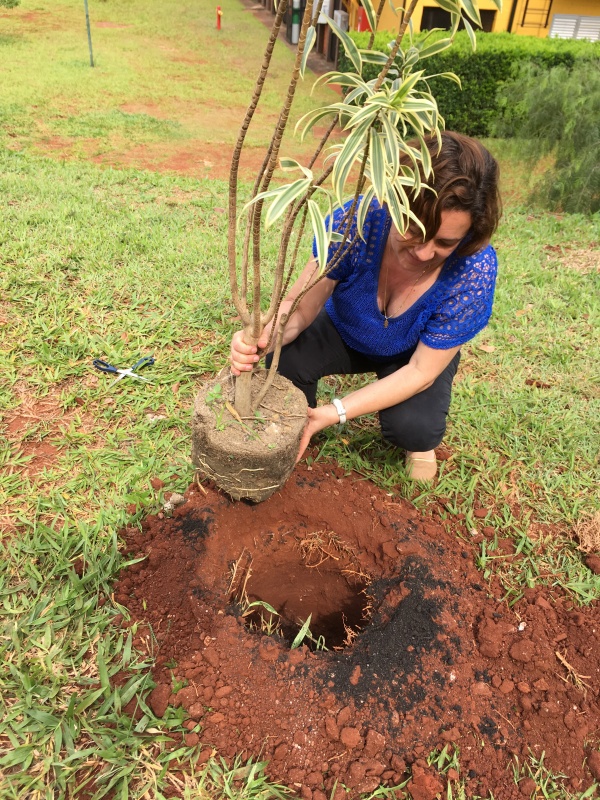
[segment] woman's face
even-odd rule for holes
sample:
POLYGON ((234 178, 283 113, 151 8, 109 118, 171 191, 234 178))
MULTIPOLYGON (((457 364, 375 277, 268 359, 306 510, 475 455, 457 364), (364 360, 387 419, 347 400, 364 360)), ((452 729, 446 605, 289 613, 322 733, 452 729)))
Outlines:
POLYGON ((471 228, 472 221, 470 213, 460 210, 442 211, 440 227, 433 238, 424 242, 422 231, 412 223, 404 235, 400 234, 393 224, 390 231, 389 240, 393 252, 397 257, 400 264, 404 269, 414 271, 435 269, 441 266, 451 253, 455 250, 471 228))

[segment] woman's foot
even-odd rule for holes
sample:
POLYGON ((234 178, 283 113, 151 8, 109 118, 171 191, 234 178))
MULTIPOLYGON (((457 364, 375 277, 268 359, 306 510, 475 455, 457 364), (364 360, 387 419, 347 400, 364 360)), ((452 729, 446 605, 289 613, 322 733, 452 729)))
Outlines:
POLYGON ((437 464, 434 450, 422 452, 407 452, 406 457, 406 472, 409 479, 417 481, 432 481, 436 477, 437 471, 437 464))

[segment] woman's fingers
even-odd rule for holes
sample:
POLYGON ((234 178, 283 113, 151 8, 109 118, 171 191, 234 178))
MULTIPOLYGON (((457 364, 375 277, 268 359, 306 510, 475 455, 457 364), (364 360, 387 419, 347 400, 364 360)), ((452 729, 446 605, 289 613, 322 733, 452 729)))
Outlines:
POLYGON ((339 418, 335 406, 327 405, 313 409, 309 407, 308 412, 308 419, 302 437, 297 458, 296 463, 300 460, 312 436, 327 427, 336 423, 339 418))
POLYGON ((233 374, 237 376, 244 371, 250 371, 255 363, 259 361, 259 357, 257 354, 257 347, 253 345, 248 345, 243 339, 243 332, 239 331, 234 334, 232 339, 230 357, 230 361, 233 374))

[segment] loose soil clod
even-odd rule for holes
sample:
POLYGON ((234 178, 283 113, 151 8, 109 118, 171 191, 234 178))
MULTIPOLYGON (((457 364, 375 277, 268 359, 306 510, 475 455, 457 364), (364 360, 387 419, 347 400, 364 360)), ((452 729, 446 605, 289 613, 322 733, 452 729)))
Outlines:
MULTIPOLYGON (((597 605, 579 611, 567 597, 549 598, 543 591, 531 590, 511 610, 502 600, 502 591, 486 588, 463 541, 433 518, 422 518, 411 504, 388 497, 368 482, 324 465, 299 465, 284 488, 259 506, 233 502, 210 486, 204 494, 193 484, 171 519, 146 518, 142 530, 124 531, 129 552, 149 558, 124 570, 114 597, 131 610, 132 620, 151 625, 156 658, 151 707, 160 716, 168 703, 185 708, 189 716, 187 744, 199 743, 229 759, 236 754, 268 760, 268 775, 310 800, 327 800, 336 782, 349 788, 352 796, 404 781, 411 766, 413 797, 433 800, 446 782, 426 761, 428 753, 449 743, 458 748, 469 797, 491 791, 504 800, 523 797, 510 769, 511 758, 542 757, 549 768, 566 774, 570 791, 583 791, 593 780, 585 761, 594 763, 600 729, 599 678, 600 613, 597 605), (278 611, 286 638, 264 635, 260 617, 254 616, 255 633, 238 602, 244 594, 249 602, 266 602, 278 611), (323 634, 328 651, 303 646, 291 651, 289 640, 310 613, 313 640, 323 634)), ((138 630, 138 647, 144 643, 144 624, 138 630)))

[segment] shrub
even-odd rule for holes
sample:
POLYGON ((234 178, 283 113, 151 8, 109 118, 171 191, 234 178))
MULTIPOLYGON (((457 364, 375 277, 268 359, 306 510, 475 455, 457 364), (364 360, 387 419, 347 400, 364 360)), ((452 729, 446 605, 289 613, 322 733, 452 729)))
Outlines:
POLYGON ((20 0, 0 0, 0 8, 4 7, 7 8, 13 8, 19 5, 20 4, 20 0))
POLYGON ((498 95, 501 113, 493 132, 498 135, 515 137, 522 141, 521 153, 533 163, 552 155, 553 162, 530 198, 551 209, 569 212, 595 212, 600 210, 600 163, 598 159, 600 148, 600 61, 578 63, 570 71, 564 64, 545 71, 533 64, 523 65, 518 76, 503 86, 498 95))
MULTIPOLYGON (((430 81, 430 86, 446 123, 446 128, 475 136, 488 136, 498 112, 496 93, 502 84, 514 77, 516 71, 525 62, 532 62, 547 70, 562 64, 570 69, 581 60, 599 58, 600 45, 589 42, 518 36, 513 34, 477 32, 477 50, 473 53, 466 31, 456 34, 454 47, 431 57, 427 63, 428 75, 452 71, 461 78, 462 89, 453 82, 443 78, 435 78, 430 81)), ((383 32, 376 35, 374 49, 387 53, 391 34, 383 32)), ((369 33, 351 33, 358 47, 366 47, 369 33)), ((352 71, 352 67, 345 55, 340 55, 339 71, 352 71)), ((377 66, 367 65, 363 73, 367 78, 376 77, 377 66)), ((449 34, 445 31, 430 34, 430 41, 445 37, 449 34)), ((415 41, 421 41, 428 34, 422 33, 415 36, 415 41)), ((404 49, 410 46, 408 42, 403 45, 404 49)))

